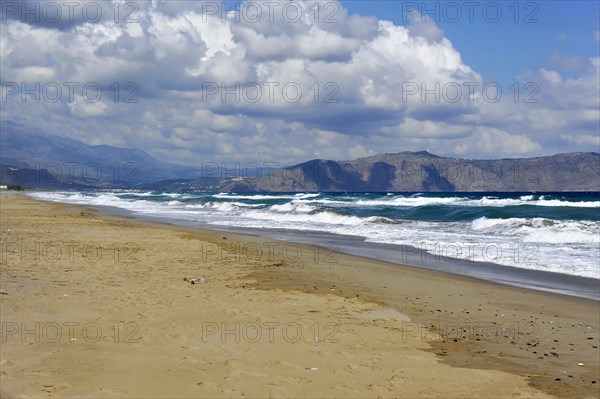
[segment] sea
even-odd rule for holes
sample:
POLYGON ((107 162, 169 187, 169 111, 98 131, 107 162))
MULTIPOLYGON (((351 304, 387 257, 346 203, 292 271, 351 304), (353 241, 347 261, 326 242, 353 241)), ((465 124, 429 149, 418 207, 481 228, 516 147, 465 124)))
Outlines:
POLYGON ((291 193, 250 193, 164 192, 129 190, 109 191, 92 191, 35 192, 28 194, 38 199, 86 205, 114 210, 145 219, 164 221, 189 227, 256 234, 267 237, 320 246, 327 251, 336 251, 498 282, 515 286, 544 290, 600 300, 600 193, 291 193))

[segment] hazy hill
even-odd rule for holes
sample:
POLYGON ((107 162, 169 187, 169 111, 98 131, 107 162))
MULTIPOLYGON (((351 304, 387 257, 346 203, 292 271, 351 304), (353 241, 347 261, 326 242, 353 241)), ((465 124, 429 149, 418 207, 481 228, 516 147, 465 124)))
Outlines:
POLYGON ((198 172, 184 166, 165 163, 159 161, 143 150, 102 145, 91 146, 73 139, 38 131, 10 121, 1 121, 0 126, 0 162, 2 166, 2 180, 30 187, 47 187, 71 185, 75 188, 82 186, 121 187, 130 187, 160 180, 179 178, 189 178, 198 176, 198 172))
POLYGON ((543 157, 518 159, 482 160, 444 158, 423 151, 379 155, 348 161, 312 160, 276 172, 271 175, 229 183, 224 189, 228 191, 276 191, 280 192, 317 191, 379 192, 384 191, 432 192, 533 191, 600 191, 600 153, 566 153, 543 157))
POLYGON ((293 192, 306 191, 383 192, 388 191, 425 192, 582 191, 600 191, 600 153, 567 153, 535 158, 487 160, 460 159, 440 157, 424 151, 377 155, 349 161, 338 161, 315 159, 267 174, 261 174, 257 177, 237 176, 220 177, 212 171, 209 175, 202 176, 202 171, 183 166, 161 162, 142 150, 101 145, 90 146, 76 140, 33 130, 10 121, 0 123, 0 181, 4 184, 20 184, 26 187, 53 188, 128 188, 135 187, 159 190, 233 191, 238 192, 293 192))

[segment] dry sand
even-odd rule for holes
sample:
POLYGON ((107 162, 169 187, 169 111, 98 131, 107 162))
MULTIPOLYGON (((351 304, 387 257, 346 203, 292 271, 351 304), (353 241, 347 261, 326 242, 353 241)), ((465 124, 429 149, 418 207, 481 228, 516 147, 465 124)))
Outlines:
POLYGON ((21 195, 2 193, 0 199, 1 262, 0 273, 2 340, 0 355, 2 397, 464 397, 525 398, 552 397, 599 397, 599 302, 522 290, 345 255, 321 249, 236 234, 201 231, 105 215, 82 207, 36 201, 21 195), (194 284, 183 279, 204 277, 205 281, 194 284))

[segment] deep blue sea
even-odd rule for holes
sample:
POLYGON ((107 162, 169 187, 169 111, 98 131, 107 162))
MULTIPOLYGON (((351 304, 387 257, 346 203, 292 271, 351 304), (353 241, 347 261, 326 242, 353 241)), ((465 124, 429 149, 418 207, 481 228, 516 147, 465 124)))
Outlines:
POLYGON ((97 206, 109 206, 124 209, 136 215, 183 221, 188 225, 218 229, 249 228, 263 230, 288 230, 297 234, 331 233, 339 235, 359 237, 367 242, 412 246, 436 255, 479 262, 487 262, 526 269, 600 279, 600 193, 487 193, 483 194, 463 193, 265 193, 248 194, 181 192, 101 191, 68 192, 38 192, 30 195, 40 199, 97 206))

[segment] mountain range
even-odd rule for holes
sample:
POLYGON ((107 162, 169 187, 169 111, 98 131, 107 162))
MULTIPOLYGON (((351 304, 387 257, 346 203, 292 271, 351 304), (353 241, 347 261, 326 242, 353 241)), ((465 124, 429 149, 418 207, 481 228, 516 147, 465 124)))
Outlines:
POLYGON ((70 138, 42 132, 4 119, 0 124, 0 161, 2 168, 0 179, 5 183, 22 185, 26 187, 45 188, 71 188, 78 189, 86 187, 121 188, 142 186, 159 180, 193 178, 201 176, 199 171, 185 166, 161 162, 146 152, 139 149, 123 148, 106 145, 87 145, 80 141, 70 138))
POLYGON ((162 162, 142 150, 101 145, 90 146, 76 140, 31 129, 11 121, 2 121, 0 125, 0 184, 19 184, 27 188, 67 189, 104 188, 132 188, 166 190, 187 190, 249 192, 503 192, 600 191, 600 154, 593 152, 573 152, 533 158, 482 160, 441 157, 425 151, 383 154, 347 161, 316 159, 267 173, 259 170, 252 176, 231 176, 217 177, 218 173, 207 176, 199 169, 162 162))
POLYGON ((278 171, 270 175, 233 182, 225 187, 225 191, 256 191, 293 192, 305 191, 392 192, 515 192, 548 191, 600 191, 600 153, 566 153, 543 157, 514 159, 484 160, 446 158, 423 151, 377 155, 350 161, 312 160, 278 171))

